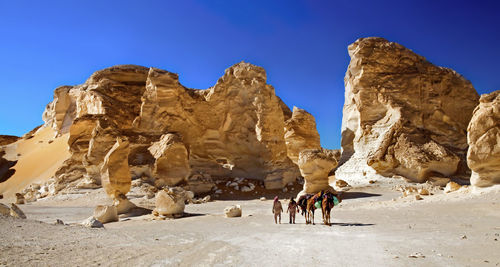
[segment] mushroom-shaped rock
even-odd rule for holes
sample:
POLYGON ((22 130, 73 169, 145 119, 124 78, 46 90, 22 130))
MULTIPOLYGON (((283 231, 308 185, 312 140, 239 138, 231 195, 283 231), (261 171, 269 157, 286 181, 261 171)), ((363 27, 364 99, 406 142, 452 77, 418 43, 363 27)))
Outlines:
POLYGON ((480 99, 480 103, 474 111, 472 118, 468 127, 468 139, 469 147, 467 157, 467 162, 472 171, 471 180, 472 185, 481 187, 490 186, 496 184, 500 184, 500 90, 488 94, 482 95, 480 99))
POLYGON ((174 186, 187 178, 191 171, 189 164, 188 153, 186 147, 179 136, 170 133, 162 136, 159 141, 152 144, 148 149, 156 160, 154 164, 153 174, 156 179, 155 183, 158 187, 169 186, 174 186))
POLYGON ((102 185, 106 192, 113 200, 117 199, 119 195, 124 195, 129 192, 131 185, 131 179, 128 162, 129 146, 129 142, 118 137, 115 144, 105 157, 103 165, 101 169, 101 179, 102 185))
POLYGON ((155 212, 160 215, 167 216, 182 216, 184 212, 185 202, 188 198, 188 191, 182 190, 184 189, 177 187, 166 189, 161 190, 156 194, 155 207, 155 212))
POLYGON ((375 37, 359 39, 348 47, 351 60, 345 76, 345 102, 343 110, 342 133, 342 157, 340 166, 336 172, 336 176, 347 181, 368 179, 376 174, 386 176, 401 175, 417 182, 423 182, 433 176, 446 176, 466 173, 465 163, 467 146, 466 130, 474 109, 478 103, 479 97, 471 83, 453 70, 436 66, 417 54, 399 44, 375 37))
POLYGON ((317 149, 321 148, 320 141, 320 137, 316 127, 315 118, 311 114, 304 110, 294 106, 292 115, 290 119, 285 122, 285 140, 287 148, 287 153, 289 158, 296 164, 297 164, 299 158, 299 154, 302 150, 309 149, 317 149))
POLYGON ((305 181, 303 189, 298 195, 297 198, 304 194, 313 194, 322 190, 327 191, 336 192, 329 184, 329 174, 337 165, 340 154, 339 150, 316 149, 311 150, 303 150, 299 155, 298 165, 301 173, 305 181))

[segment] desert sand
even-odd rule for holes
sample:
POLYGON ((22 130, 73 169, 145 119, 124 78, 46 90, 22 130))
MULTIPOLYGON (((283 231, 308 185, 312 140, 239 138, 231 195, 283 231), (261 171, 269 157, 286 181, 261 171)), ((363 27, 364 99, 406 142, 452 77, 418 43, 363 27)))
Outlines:
MULTIPOLYGON (((0 217, 0 265, 17 265, 58 266, 66 265, 137 266, 253 266, 257 265, 276 266, 301 266, 320 263, 338 266, 500 266, 500 189, 495 187, 480 191, 465 188, 446 194, 441 190, 434 188, 432 194, 419 201, 413 196, 402 197, 400 192, 396 190, 397 181, 378 181, 370 186, 354 188, 344 194, 345 200, 333 210, 332 226, 322 225, 320 211, 316 211, 316 225, 306 225, 303 217, 298 215, 296 224, 288 225, 288 215, 284 212, 281 225, 274 224, 271 212, 272 200, 260 201, 258 196, 252 199, 243 196, 240 200, 217 200, 202 204, 188 204, 185 210, 187 216, 177 219, 154 220, 152 215, 123 218, 118 222, 105 224, 105 228, 95 229, 82 227, 78 224, 91 215, 96 204, 110 202, 103 189, 83 190, 79 193, 51 197, 20 206, 27 215, 27 220, 0 217), (244 216, 238 218, 224 218, 223 208, 233 204, 241 204, 244 216), (61 219, 67 225, 55 225, 56 219, 61 219)), ((152 199, 128 197, 135 203, 146 208, 152 208, 152 199)), ((279 194, 283 198, 294 194, 301 188, 296 188, 288 192, 279 194)), ((286 208, 287 200, 281 200, 286 208)), ((273 193, 268 193, 269 200, 273 193)))

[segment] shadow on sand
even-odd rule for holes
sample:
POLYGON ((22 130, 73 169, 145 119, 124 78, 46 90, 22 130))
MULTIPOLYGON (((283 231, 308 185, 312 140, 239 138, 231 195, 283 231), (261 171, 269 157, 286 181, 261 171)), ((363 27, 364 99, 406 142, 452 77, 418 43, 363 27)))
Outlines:
POLYGON ((366 223, 354 223, 351 222, 347 223, 331 223, 331 226, 372 226, 376 224, 366 223))
POLYGON ((381 194, 377 194, 361 192, 343 192, 342 195, 342 199, 347 199, 364 198, 381 196, 381 194))

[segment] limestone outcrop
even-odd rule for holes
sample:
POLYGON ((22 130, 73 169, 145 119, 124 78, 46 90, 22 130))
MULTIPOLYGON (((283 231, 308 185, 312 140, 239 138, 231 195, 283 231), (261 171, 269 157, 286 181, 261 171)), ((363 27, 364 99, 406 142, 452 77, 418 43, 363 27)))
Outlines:
POLYGON ((472 171, 471 180, 471 184, 480 187, 490 186, 496 184, 500 184, 500 90, 487 94, 481 96, 479 104, 474 111, 472 118, 468 127, 468 141, 469 147, 467 157, 467 162, 472 171))
POLYGON ((101 179, 104 190, 112 199, 119 199, 119 195, 126 195, 130 191, 131 183, 131 178, 128 165, 129 144, 128 141, 117 138, 115 145, 111 149, 105 157, 103 165, 101 169, 101 179))
POLYGON ((304 194, 314 194, 322 190, 327 191, 336 192, 329 184, 329 173, 337 166, 340 155, 340 151, 336 150, 318 149, 302 150, 299 155, 298 165, 301 173, 304 178, 304 186, 302 191, 298 194, 297 198, 304 194))
POLYGON ((348 48, 351 59, 345 78, 345 102, 343 110, 342 133, 342 154, 341 165, 336 172, 337 176, 347 181, 360 180, 367 180, 375 174, 386 176, 401 175, 418 182, 426 181, 430 177, 457 175, 464 175, 467 171, 465 163, 467 145, 466 130, 479 97, 471 83, 453 70, 433 65, 423 57, 396 43, 375 37, 359 39, 348 48))
POLYGON ((317 149, 321 148, 320 141, 320 137, 317 131, 316 127, 315 118, 311 114, 304 110, 294 106, 292 115, 290 119, 285 122, 285 140, 287 148, 288 157, 296 164, 298 163, 299 155, 300 152, 307 149, 317 149))
POLYGON ((300 176, 298 168, 287 155, 293 157, 303 148, 319 147, 319 136, 315 128, 314 117, 299 108, 293 114, 276 94, 273 87, 266 83, 266 74, 263 68, 242 62, 230 67, 214 86, 205 90, 189 89, 180 84, 178 75, 164 70, 131 65, 120 65, 95 72, 83 85, 58 87, 55 91, 54 99, 47 107, 43 116, 45 127, 50 127, 56 131, 56 135, 69 134, 68 145, 72 156, 58 169, 51 185, 52 193, 68 188, 92 188, 110 185, 110 166, 105 159, 116 144, 116 138, 128 140, 128 166, 120 159, 120 177, 125 176, 125 170, 129 171, 131 179, 142 179, 158 187, 179 185, 198 193, 209 192, 214 185, 213 179, 242 177, 264 181, 266 188, 281 188, 300 176), (285 123, 287 127, 289 143, 285 142, 285 123))

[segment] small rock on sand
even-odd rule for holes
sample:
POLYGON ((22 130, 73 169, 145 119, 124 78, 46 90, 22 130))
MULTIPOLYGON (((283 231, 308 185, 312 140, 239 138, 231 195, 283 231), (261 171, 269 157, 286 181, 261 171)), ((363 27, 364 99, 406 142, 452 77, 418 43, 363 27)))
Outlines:
POLYGON ((111 206, 99 205, 95 208, 94 213, 94 217, 99 221, 104 224, 104 223, 115 222, 119 220, 118 217, 117 209, 115 206, 111 206))
POLYGON ((0 215, 9 216, 10 216, 10 208, 7 206, 1 203, 0 204, 0 215))
POLYGON ((242 210, 240 205, 232 205, 234 206, 229 206, 224 209, 225 216, 229 218, 232 217, 241 217, 242 215, 242 210))
POLYGON ((421 189, 419 189, 418 192, 420 195, 429 195, 429 191, 427 189, 423 188, 421 189))
POLYGON ((17 218, 26 219, 26 215, 24 213, 16 204, 12 203, 11 202, 10 215, 13 217, 17 218))
POLYGON ((415 198, 417 200, 423 200, 423 199, 420 195, 416 195, 415 198))
POLYGON ((454 182, 448 182, 445 187, 444 192, 447 193, 453 192, 459 190, 461 187, 462 186, 454 182))
POLYGON ((103 228, 104 226, 101 222, 92 216, 82 222, 82 225, 89 228, 103 228))
POLYGON ((266 198, 265 197, 261 197, 260 200, 261 201, 266 201, 266 198))

